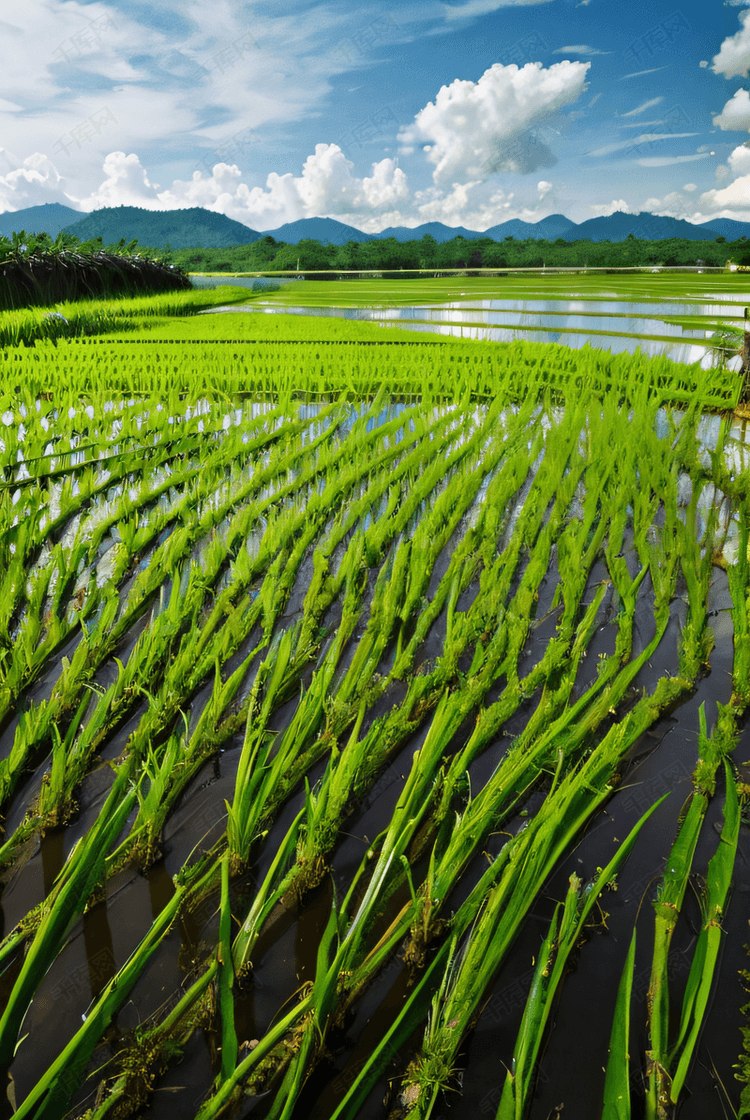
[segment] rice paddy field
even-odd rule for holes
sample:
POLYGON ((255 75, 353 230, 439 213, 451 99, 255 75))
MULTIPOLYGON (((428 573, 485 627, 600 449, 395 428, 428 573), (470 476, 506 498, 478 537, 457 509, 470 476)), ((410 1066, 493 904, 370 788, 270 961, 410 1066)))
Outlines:
MULTIPOLYGON (((43 316, 10 324, 0 356, 0 880, 0 1056, 3 1116, 37 1120, 222 1118, 592 1120, 734 1117, 750 1114, 749 930, 750 462, 736 369, 522 339, 506 342, 420 334, 390 324, 288 313, 190 314, 248 301, 248 291, 232 289, 131 301, 53 329, 43 316)), ((251 296, 255 308, 295 306, 307 284, 251 296)), ((741 278, 722 278, 713 302, 742 302, 741 278)), ((665 277, 664 297, 697 278, 665 277)))
POLYGON ((742 329, 748 282, 738 273, 653 273, 647 270, 637 273, 510 273, 495 277, 462 277, 397 280, 363 279, 354 282, 318 281, 298 282, 267 278, 192 277, 195 284, 202 286, 242 283, 258 291, 264 285, 282 286, 279 292, 259 296, 247 307, 265 312, 341 318, 407 328, 415 332, 499 342, 522 340, 560 343, 575 349, 587 344, 614 352, 634 352, 636 347, 649 356, 664 355, 688 364, 699 360, 706 369, 714 362, 709 340, 721 325, 742 329))

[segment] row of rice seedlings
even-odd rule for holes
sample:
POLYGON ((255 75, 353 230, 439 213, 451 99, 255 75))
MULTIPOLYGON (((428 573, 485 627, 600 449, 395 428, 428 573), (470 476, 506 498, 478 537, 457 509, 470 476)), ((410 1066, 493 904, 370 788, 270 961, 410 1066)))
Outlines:
MULTIPOLYGON (((299 733, 307 730, 311 722, 311 710, 307 705, 297 712, 293 726, 284 738, 299 745, 299 733)), ((254 926, 255 922, 251 919, 258 914, 259 907, 254 905, 255 914, 249 917, 243 926, 242 937, 242 946, 237 963, 239 968, 242 968, 250 946, 248 935, 250 926, 254 926)), ((287 758, 282 744, 277 753, 274 768, 280 764, 281 770, 287 758)), ((246 799, 248 804, 256 805, 256 797, 246 799)), ((272 787, 273 783, 269 774, 267 785, 272 787)), ((244 793, 244 783, 238 783, 238 791, 241 787, 244 793)), ((255 774, 263 773, 263 770, 254 770, 255 774)), ((315 693, 314 683, 311 695, 315 693)), ((271 903, 274 899, 274 895, 271 895, 271 903)), ((258 895, 263 895, 262 889, 258 895)), ((317 700, 313 698, 313 704, 317 700)), ((237 940, 240 942, 240 935, 237 940)), ((317 703, 321 703, 318 698, 317 703)))
POLYGON ((139 345, 123 349, 111 344, 83 345, 65 342, 33 353, 17 349, 3 350, 4 384, 24 386, 24 393, 47 393, 49 385, 54 383, 56 399, 67 401, 96 385, 101 369, 112 393, 168 393, 176 388, 195 400, 199 395, 304 392, 319 395, 348 391, 359 397, 377 392, 384 382, 395 395, 420 394, 426 402, 436 396, 453 398, 468 391, 477 399, 488 399, 500 392, 517 401, 552 390, 567 399, 585 389, 603 397, 612 392, 628 400, 644 384, 658 400, 689 404, 698 399, 704 408, 730 408, 735 406, 742 385, 734 371, 716 372, 709 383, 700 368, 635 354, 616 355, 587 348, 578 351, 539 343, 494 344, 478 342, 440 346, 422 343, 388 348, 385 358, 377 347, 299 342, 284 345, 271 342, 228 347, 197 343, 178 345, 139 345))
POLYGON ((648 1019, 650 1046, 648 1053, 646 1115, 651 1120, 671 1116, 683 1088, 707 1006, 720 946, 721 920, 726 903, 736 854, 740 819, 737 795, 732 772, 725 756, 736 746, 738 736, 734 714, 729 707, 720 710, 718 723, 713 735, 708 738, 704 708, 700 713, 699 758, 694 777, 694 789, 687 807, 681 815, 682 823, 670 853, 654 905, 656 913, 653 958, 648 997, 648 1019), (717 850, 709 865, 701 906, 703 924, 694 952, 682 1007, 676 1041, 669 1042, 669 999, 667 973, 669 948, 689 879, 695 851, 708 803, 715 790, 716 772, 723 760, 726 782, 725 819, 717 850))
MULTIPOLYGON (((228 525, 225 542, 214 540, 212 570, 194 568, 183 602, 179 578, 174 580, 168 610, 158 616, 130 659, 128 668, 109 692, 122 698, 128 694, 136 698, 140 689, 151 686, 154 671, 168 659, 169 646, 164 646, 162 635, 173 643, 188 619, 195 618, 205 596, 215 582, 224 560, 237 541, 246 538, 248 526, 275 500, 270 495, 260 503, 247 506, 236 516, 236 526, 228 525), (134 674, 143 682, 139 686, 134 674)), ((248 586, 271 558, 259 556, 255 564, 249 564, 245 553, 245 565, 234 565, 235 577, 241 571, 245 574, 239 584, 236 578, 213 608, 208 622, 204 628, 187 627, 189 643, 173 662, 161 692, 172 697, 172 709, 179 709, 179 697, 190 693, 202 678, 208 666, 213 666, 217 653, 212 649, 204 650, 210 635, 234 605, 242 588, 248 586)), ((245 484, 240 496, 246 497, 248 488, 262 491, 264 483, 279 470, 283 472, 287 461, 299 462, 298 451, 284 453, 283 446, 272 462, 254 477, 251 485, 245 484)), ((108 640, 98 651, 99 664, 116 640, 133 621, 134 613, 125 611, 112 629, 110 616, 99 620, 103 626, 109 625, 108 640)), ((335 415, 328 430, 324 428, 315 441, 303 450, 303 458, 310 459, 312 472, 322 471, 323 465, 316 453, 339 421, 335 415)), ((223 506, 204 515, 204 524, 195 535, 198 539, 227 514, 223 506)), ((141 731, 146 742, 151 725, 158 727, 163 715, 160 704, 152 705, 141 731)), ((266 606, 266 597, 260 595, 245 627, 249 629, 266 606)), ((304 516, 294 509, 286 519, 292 523, 287 532, 293 538, 304 516)), ((121 721, 126 712, 113 694, 104 697, 104 705, 114 706, 121 721)), ((227 637, 233 633, 235 646, 242 640, 245 630, 235 634, 236 627, 232 626, 218 639, 225 647, 227 637)), ((277 598, 279 589, 279 564, 266 581, 277 598)), ((284 578, 288 583, 296 567, 286 563, 284 578)), ((346 459, 346 452, 339 450, 326 455, 331 462, 333 456, 346 459)), ((266 630, 271 625, 274 617, 273 612, 266 620, 266 630)), ((360 455, 357 469, 362 470, 365 462, 360 455)), ((100 739, 105 728, 99 727, 96 738, 100 739)), ((241 618, 247 612, 239 611, 232 617, 241 618)), ((224 649, 222 661, 231 654, 224 649)), ((76 777, 80 759, 77 752, 76 777)), ((191 543, 188 538, 184 543, 186 548, 191 543)), ((356 468, 346 467, 350 474, 356 468)))
MULTIPOLYGON (((155 591, 164 579, 164 568, 168 573, 179 561, 179 552, 172 547, 179 542, 184 553, 188 552, 194 541, 224 518, 226 511, 224 507, 208 512, 201 523, 192 507, 194 500, 202 493, 199 485, 197 494, 195 489, 186 492, 182 503, 183 513, 190 519, 182 534, 172 533, 157 550, 150 566, 133 588, 127 604, 119 608, 119 616, 114 626, 111 608, 102 612, 95 626, 86 632, 73 660, 83 658, 89 663, 80 665, 82 683, 113 649, 141 612, 151 588, 155 591), (165 562, 161 571, 158 562, 160 552, 164 554, 165 562), (165 561, 169 552, 171 563, 165 561)), ((16 648, 24 657, 17 660, 22 667, 20 680, 15 681, 6 674, 3 693, 8 707, 21 686, 28 684, 32 672, 43 664, 48 651, 44 645, 33 653, 31 663, 26 652, 26 643, 17 643, 16 648)), ((37 726, 33 737, 17 738, 11 757, 5 764, 6 783, 10 783, 10 776, 20 765, 43 731, 42 727, 37 726)), ((72 708, 73 700, 71 696, 72 680, 60 681, 66 686, 56 689, 47 710, 45 724, 47 728, 56 716, 56 705, 62 711, 72 708)), ((234 447, 225 448, 216 466, 218 476, 224 472, 225 462, 232 462, 242 445, 238 439, 234 447)), ((29 611, 24 632, 31 626, 36 637, 41 626, 40 612, 29 611)), ((203 493, 208 494, 215 485, 214 473, 204 470, 202 474, 203 493)), ((76 556, 88 547, 86 540, 78 542, 76 556)), ((59 646, 60 635, 53 631, 48 640, 59 646)), ((134 554, 125 544, 125 562, 129 562, 134 554)), ((256 489, 262 485, 263 480, 261 471, 261 478, 256 480, 256 489)), ((73 574, 77 572, 77 563, 72 566, 73 574)), ((5 796, 13 786, 9 784, 5 796)), ((132 540, 133 547, 140 543, 132 540)), ((259 437, 260 444, 266 441, 259 437)))
MULTIPOLYGON (((431 767, 427 766, 422 767, 420 764, 419 774, 420 786, 420 796, 419 801, 423 807, 425 802, 424 793, 424 783, 430 781, 431 767)), ((279 1099, 287 1099, 287 1095, 290 1087, 285 1083, 285 1088, 279 1099)), ((389 856, 385 862, 389 865, 390 863, 390 857, 389 856)), ((299 1063, 297 1063, 297 1069, 299 1069, 299 1063)), ((438 716, 436 715, 436 721, 438 720, 438 716)), ((437 757, 439 757, 440 753, 439 751, 437 757)), ((448 738, 451 737, 449 733, 448 738)), ((423 761, 421 758, 420 763, 423 761)))
POLYGON ((259 1056, 260 1058, 260 1055, 259 1056))

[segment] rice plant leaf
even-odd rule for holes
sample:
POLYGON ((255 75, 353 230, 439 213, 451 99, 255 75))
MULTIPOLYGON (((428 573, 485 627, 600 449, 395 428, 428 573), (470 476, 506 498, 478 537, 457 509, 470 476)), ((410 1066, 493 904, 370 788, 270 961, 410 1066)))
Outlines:
POLYGON ((629 1053, 630 1019, 630 1009, 635 958, 636 932, 634 928, 628 953, 618 989, 609 1047, 609 1051, 604 1090, 604 1104, 601 1120, 631 1120, 629 1053))
POLYGON ((581 934, 586 920, 601 892, 614 877, 631 851, 642 827, 669 795, 665 795, 645 812, 629 833, 605 868, 600 870, 594 880, 581 892, 581 880, 572 875, 559 922, 556 912, 548 935, 542 947, 519 1031, 511 1070, 507 1076, 496 1120, 521 1120, 526 1111, 531 1091, 534 1073, 546 1026, 556 994, 562 982, 568 959, 581 934))
POLYGON ((219 1076, 220 1083, 226 1080, 233 1072, 236 1065, 238 1046, 234 1017, 234 1000, 233 995, 234 971, 231 946, 231 925, 232 919, 229 892, 229 858, 226 853, 221 864, 221 893, 219 943, 218 949, 219 967, 218 981, 221 1022, 221 1068, 219 1076))
POLYGON ((699 937, 689 975, 683 1004, 679 1035, 671 1056, 672 1062, 677 1058, 677 1064, 672 1080, 670 1095, 673 1103, 677 1102, 686 1077, 704 1020, 721 945, 721 920, 726 908, 735 861, 741 820, 737 792, 730 766, 725 758, 726 792, 723 826, 718 848, 708 865, 704 923, 699 937))
POLYGON ((121 768, 97 821, 83 841, 73 850, 50 898, 50 905, 41 922, 26 955, 21 971, 9 997, 0 1024, 0 1062, 9 1061, 12 1056, 21 1024, 35 991, 59 950, 75 918, 83 909, 100 875, 110 846, 118 834, 136 798, 136 790, 126 790, 130 777, 128 765, 121 768))
POLYGON ((87 1016, 83 1025, 25 1098, 15 1115, 20 1120, 33 1115, 34 1120, 59 1120, 68 1110, 70 1101, 82 1081, 86 1067, 102 1034, 119 1008, 125 1003, 133 986, 171 925, 183 900, 184 890, 178 889, 153 923, 148 933, 117 974, 108 984, 87 1016))
POLYGON ((409 996, 395 1020, 371 1054, 343 1099, 332 1114, 330 1120, 356 1120, 361 1114, 364 1104, 380 1074, 395 1057, 422 1020, 431 998, 431 981, 446 968, 453 946, 446 941, 409 996))

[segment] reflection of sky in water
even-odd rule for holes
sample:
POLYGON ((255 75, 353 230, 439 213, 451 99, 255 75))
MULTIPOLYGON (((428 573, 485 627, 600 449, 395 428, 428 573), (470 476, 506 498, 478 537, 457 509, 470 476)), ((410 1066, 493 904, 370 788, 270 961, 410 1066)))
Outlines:
MULTIPOLYGON (((350 320, 378 322, 412 330, 477 340, 509 342, 518 339, 542 342, 556 342, 578 349, 585 344, 614 353, 633 352, 638 348, 647 356, 666 355, 674 360, 689 363, 700 362, 703 368, 709 368, 715 359, 703 340, 709 338, 712 328, 686 328, 664 322, 661 316, 692 315, 712 318, 737 312, 737 307, 730 304, 673 302, 658 304, 658 317, 655 303, 581 299, 509 300, 492 299, 473 302, 451 302, 439 307, 429 305, 388 308, 362 308, 262 306, 264 312, 346 318, 350 320), (657 339, 636 338, 635 335, 657 335, 657 339)), ((750 301, 750 295, 741 294, 741 298, 750 301)))

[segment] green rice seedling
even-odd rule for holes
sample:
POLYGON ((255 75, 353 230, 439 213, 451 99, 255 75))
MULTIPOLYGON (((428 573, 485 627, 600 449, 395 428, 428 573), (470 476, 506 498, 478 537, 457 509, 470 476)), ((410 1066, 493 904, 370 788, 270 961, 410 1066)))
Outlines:
MULTIPOLYGON (((677 536, 680 547, 681 567, 689 591, 689 606, 688 619, 683 631, 681 670, 686 677, 695 676, 708 662, 708 657, 713 644, 713 632, 707 625, 707 599, 708 585, 711 573, 712 548, 705 548, 701 557, 701 547, 694 527, 697 514, 697 505, 701 484, 694 482, 692 499, 687 511, 686 523, 677 520, 677 536)), ((712 510, 706 532, 707 539, 712 540, 715 521, 715 510, 712 510)))
POLYGON ((109 848, 121 829, 135 799, 135 790, 128 788, 131 776, 130 768, 124 766, 118 775, 96 823, 70 855, 53 891, 44 903, 35 934, 26 954, 18 977, 7 1000, 0 1023, 0 1062, 8 1064, 16 1048, 21 1024, 39 983, 62 946, 74 919, 82 911, 101 875, 109 848))
POLYGON ((522 1120, 528 1109, 534 1074, 545 1031, 556 993, 562 981, 570 954, 580 939, 586 920, 603 889, 610 883, 631 850, 644 823, 659 805, 660 800, 637 823, 607 866, 584 888, 579 876, 571 876, 566 898, 555 910, 549 932, 540 950, 529 995, 524 1011, 510 1069, 507 1075, 497 1113, 497 1120, 522 1120))
POLYGON ((635 957, 636 935, 634 930, 618 989, 610 1041, 604 1091, 604 1103, 601 1120, 631 1120, 630 1071, 629 1067, 630 1023, 630 1011, 635 957))
POLYGON ((235 1069, 238 1051, 238 1043, 234 1020, 234 1007, 232 991, 234 980, 234 972, 231 942, 231 927, 232 919, 229 896, 229 859, 228 855, 222 860, 221 885, 221 899, 218 962, 218 981, 220 1014, 222 1027, 221 1068, 218 1079, 220 1085, 231 1076, 235 1069))
MULTIPOLYGON (((668 1115, 672 1090, 672 1057, 669 1042, 669 997, 667 981, 667 960, 673 932, 680 912, 692 865, 693 857, 709 798, 713 793, 716 771, 723 756, 732 745, 731 737, 734 722, 729 709, 723 709, 717 729, 712 737, 708 738, 704 708, 700 709, 699 761, 694 776, 694 789, 670 854, 654 906, 656 914, 653 960, 648 996, 650 1047, 646 1107, 647 1118, 668 1115)), ((690 1044, 685 1051, 687 1064, 681 1066, 677 1092, 682 1086, 702 1018, 693 1019, 693 1010, 700 1006, 704 1010, 712 975, 718 945, 714 944, 710 958, 706 958, 708 935, 700 940, 700 963, 690 975, 688 995, 683 1008, 683 1022, 679 1042, 690 1030, 690 1044), (702 998, 697 1004, 699 990, 702 998)), ((712 880, 709 890, 710 903, 721 910, 727 895, 736 844, 728 838, 734 835, 737 820, 736 797, 728 793, 726 820, 727 831, 720 857, 710 869, 712 880)))
POLYGON ((178 888, 173 896, 155 920, 147 934, 122 967, 108 983, 85 1018, 84 1024, 28 1094, 16 1112, 19 1120, 33 1115, 34 1120, 52 1120, 66 1112, 77 1087, 83 1080, 85 1071, 101 1035, 127 999, 133 986, 176 917, 184 892, 178 888))
POLYGON ((718 848, 708 865, 705 893, 701 901, 703 924, 694 953, 682 1007, 679 1034, 670 1053, 670 1066, 673 1070, 669 1099, 676 1105, 685 1082, 705 1016, 721 944, 721 921, 726 909, 736 855, 739 831, 740 817, 737 793, 729 763, 724 759, 726 790, 723 827, 718 848))
POLYGON ((354 1079, 343 1099, 332 1114, 331 1120, 357 1120, 378 1077, 387 1067, 394 1053, 398 1052, 408 1040, 430 1006, 431 985, 439 981, 438 998, 442 998, 445 987, 451 980, 457 941, 455 937, 443 944, 421 977, 411 990, 391 1025, 382 1038, 376 1042, 363 1067, 354 1079))
POLYGON ((449 992, 432 1025, 430 1038, 410 1067, 402 1087, 414 1104, 415 1116, 430 1116, 440 1089, 447 1083, 459 1043, 477 1014, 483 994, 510 945, 537 892, 590 813, 608 794, 608 783, 616 761, 633 741, 633 724, 629 717, 621 726, 612 728, 587 760, 563 777, 559 768, 553 789, 537 814, 505 847, 494 863, 502 865, 496 881, 489 891, 474 891, 457 915, 454 924, 466 907, 464 921, 473 912, 474 927, 466 942, 449 992))
POLYGON ((289 869, 294 857, 299 828, 305 813, 305 807, 295 817, 276 853, 266 876, 259 886, 252 904, 245 917, 235 937, 232 948, 232 956, 236 975, 246 974, 252 967, 251 956, 265 922, 273 909, 289 891, 294 881, 294 871, 289 869))
MULTIPOLYGON (((69 756, 72 752, 72 746, 91 699, 91 695, 85 695, 68 727, 64 741, 56 724, 51 725, 53 740, 52 760, 50 769, 40 791, 37 812, 39 820, 45 823, 42 827, 55 827, 65 822, 72 810, 72 784, 67 773, 69 756)), ((4 853, 0 848, 0 864, 4 853)))
POLYGON ((741 502, 738 509, 739 531, 737 562, 727 567, 728 581, 732 599, 732 615, 734 634, 734 653, 732 706, 739 714, 745 711, 750 703, 750 630, 748 619, 747 597, 750 586, 750 568, 748 550, 750 538, 746 505, 741 502))
POLYGON ((274 1025, 244 1059, 241 1060, 230 1077, 226 1079, 216 1093, 205 1101, 196 1114, 196 1120, 211 1120, 220 1116, 230 1102, 239 1100, 239 1086, 252 1072, 255 1066, 260 1064, 287 1034, 291 1028, 303 1021, 313 1010, 312 995, 303 995, 298 1004, 278 1021, 274 1025))
MULTIPOLYGON (((282 634, 258 669, 249 702, 245 738, 239 763, 233 805, 227 803, 227 839, 230 858, 235 865, 242 865, 257 834, 258 823, 266 816, 266 799, 261 792, 266 783, 268 769, 277 770, 271 763, 273 736, 267 729, 271 713, 277 704, 293 654, 295 634, 292 628, 282 634), (264 688, 262 704, 260 700, 261 688, 264 688)), ((277 757, 281 756, 281 767, 287 764, 286 751, 277 751, 277 757)))

